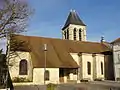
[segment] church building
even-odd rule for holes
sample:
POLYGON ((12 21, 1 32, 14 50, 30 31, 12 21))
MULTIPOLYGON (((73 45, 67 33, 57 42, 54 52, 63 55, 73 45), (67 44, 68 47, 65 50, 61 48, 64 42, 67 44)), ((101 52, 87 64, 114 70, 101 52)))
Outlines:
POLYGON ((106 45, 102 42, 93 42, 87 41, 86 35, 86 24, 81 20, 76 11, 72 10, 69 14, 65 24, 62 29, 62 39, 53 38, 39 37, 34 36, 16 35, 12 35, 10 41, 10 58, 9 62, 10 66, 9 68, 11 77, 13 81, 13 82, 17 83, 17 82, 21 83, 25 82, 35 84, 42 84, 53 83, 57 84, 62 83, 67 83, 76 82, 74 83, 80 82, 83 80, 93 81, 98 79, 101 80, 109 79, 113 79, 113 74, 112 76, 113 70, 113 65, 108 62, 112 62, 112 60, 108 58, 113 54, 111 54, 112 50, 106 45), (108 68, 112 70, 109 72, 108 68), (111 65, 111 67, 108 66, 111 65))

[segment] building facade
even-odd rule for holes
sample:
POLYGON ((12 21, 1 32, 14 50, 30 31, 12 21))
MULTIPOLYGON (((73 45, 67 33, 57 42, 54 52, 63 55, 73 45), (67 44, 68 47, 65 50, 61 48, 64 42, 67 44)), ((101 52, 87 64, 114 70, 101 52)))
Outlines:
POLYGON ((112 42, 113 48, 113 54, 114 66, 115 78, 116 82, 118 80, 120 80, 120 38, 116 39, 116 40, 112 42))
POLYGON ((41 37, 28 36, 20 35, 13 35, 11 38, 10 45, 10 54, 11 52, 15 53, 10 57, 14 57, 15 58, 11 58, 9 63, 11 64, 11 67, 9 67, 11 77, 14 82, 29 82, 35 84, 59 83, 80 82, 81 80, 85 80, 92 81, 98 79, 102 80, 106 79, 105 75, 107 75, 105 71, 106 67, 105 59, 106 55, 109 55, 110 50, 105 44, 96 42, 88 42, 86 39, 86 26, 83 22, 79 17, 76 11, 72 10, 69 14, 65 24, 62 29, 62 39, 58 39, 41 37), (44 44, 48 45, 46 46, 47 50, 43 51, 44 44))

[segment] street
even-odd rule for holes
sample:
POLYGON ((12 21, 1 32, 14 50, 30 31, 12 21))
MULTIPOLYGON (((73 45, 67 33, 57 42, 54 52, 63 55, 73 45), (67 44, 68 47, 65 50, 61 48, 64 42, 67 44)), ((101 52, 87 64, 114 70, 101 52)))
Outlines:
MULTIPOLYGON (((62 84, 56 85, 58 86, 54 89, 57 90, 120 90, 120 83, 116 82, 102 81, 92 81, 94 82, 89 82, 83 83, 85 82, 80 83, 68 84, 62 84)), ((25 86, 15 86, 15 90, 46 90, 46 86, 42 85, 29 85, 31 86, 27 85, 25 86)))

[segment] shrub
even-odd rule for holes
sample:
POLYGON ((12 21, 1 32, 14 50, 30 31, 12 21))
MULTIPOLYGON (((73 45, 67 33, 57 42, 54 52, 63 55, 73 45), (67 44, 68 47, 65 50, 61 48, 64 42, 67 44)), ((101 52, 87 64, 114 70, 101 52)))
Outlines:
POLYGON ((47 90, 55 90, 56 86, 56 84, 49 83, 47 86, 47 90))
POLYGON ((102 81, 102 79, 100 78, 96 78, 98 79, 94 79, 94 81, 102 81))
POLYGON ((117 81, 120 81, 120 78, 116 78, 117 81))
POLYGON ((88 82, 88 80, 86 79, 83 79, 79 81, 83 82, 88 82))
POLYGON ((30 80, 24 77, 14 77, 13 82, 30 82, 30 80))

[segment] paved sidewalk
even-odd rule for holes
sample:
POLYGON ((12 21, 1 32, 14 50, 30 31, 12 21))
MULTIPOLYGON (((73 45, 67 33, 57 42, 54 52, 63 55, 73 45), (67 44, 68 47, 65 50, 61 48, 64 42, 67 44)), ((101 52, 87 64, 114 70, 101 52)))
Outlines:
MULTIPOLYGON (((56 88, 54 89, 57 90, 120 90, 120 82, 108 81, 90 81, 92 82, 88 82, 84 83, 85 82, 80 83, 66 84, 58 84, 56 88)), ((46 86, 44 85, 25 85, 21 86, 15 86, 15 90, 46 90, 46 86)))
POLYGON ((46 86, 42 85, 27 85, 25 86, 15 86, 14 89, 17 90, 46 90, 46 86))
POLYGON ((120 90, 120 83, 116 82, 100 81, 95 81, 91 82, 84 83, 74 84, 65 84, 57 85, 59 86, 55 89, 57 90, 120 90))

